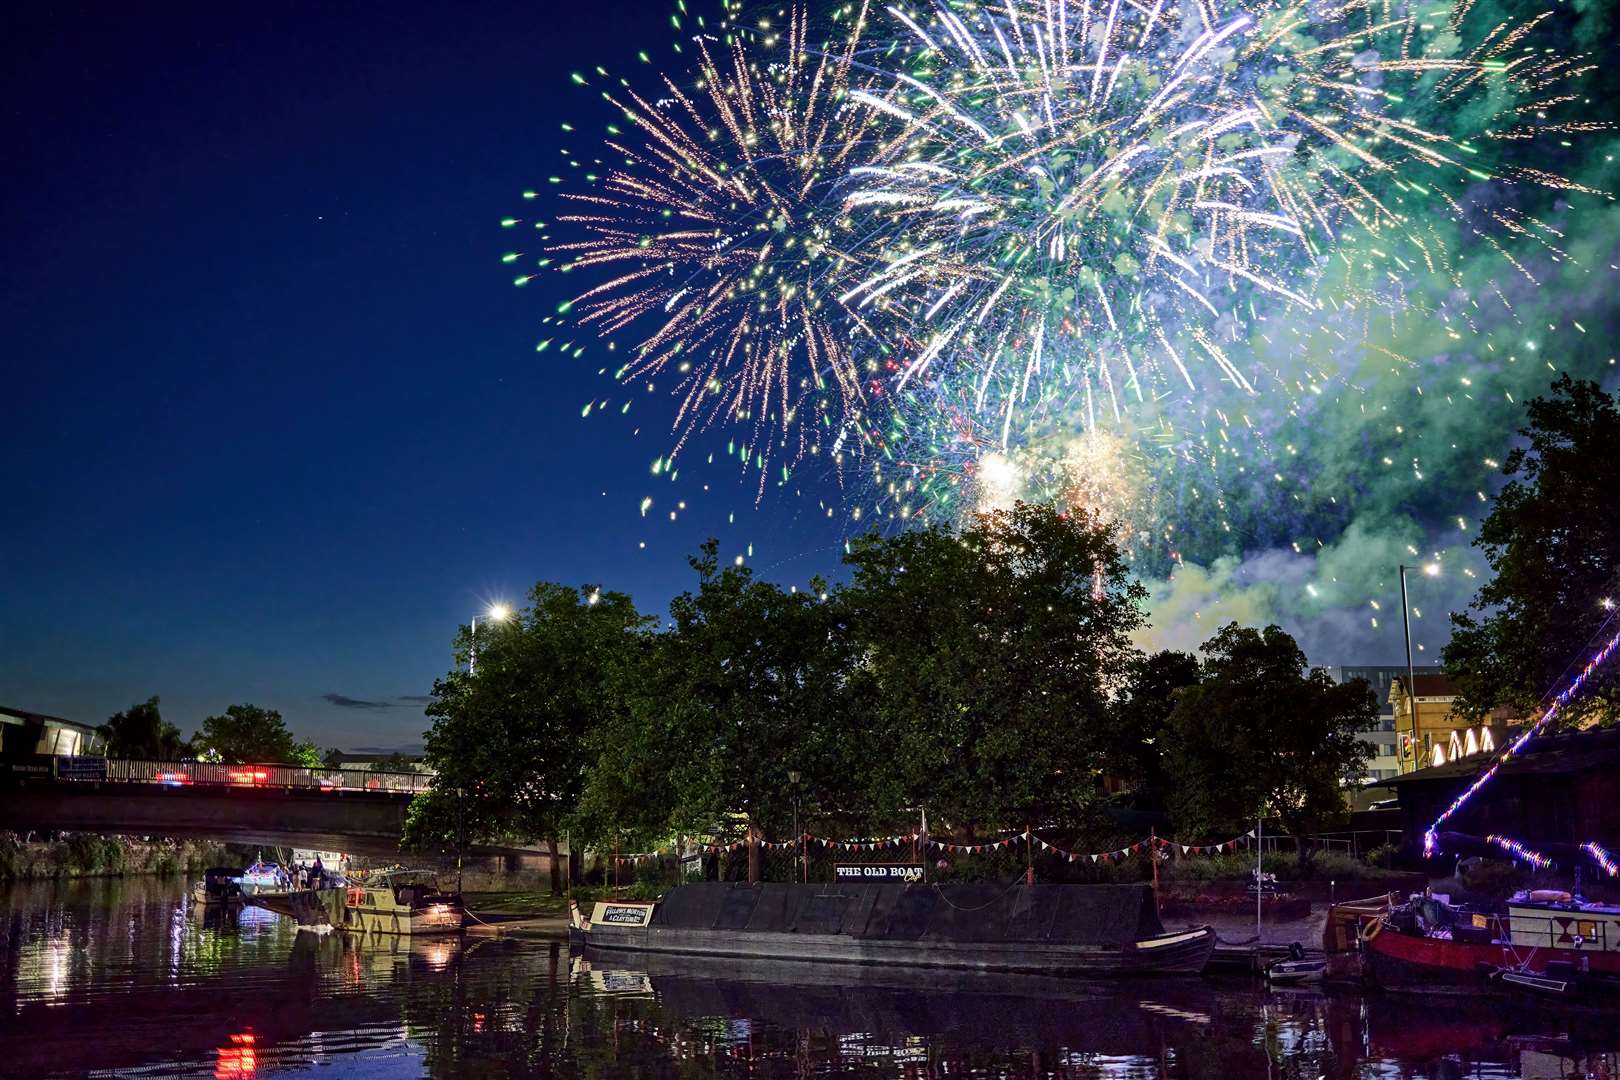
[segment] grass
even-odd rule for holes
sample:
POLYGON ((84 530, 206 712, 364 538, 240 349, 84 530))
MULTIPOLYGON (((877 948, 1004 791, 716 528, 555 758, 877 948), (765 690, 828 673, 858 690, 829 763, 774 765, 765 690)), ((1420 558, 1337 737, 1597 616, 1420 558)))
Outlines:
POLYGON ((567 915, 567 896, 550 896, 548 892, 520 891, 490 891, 486 892, 466 892, 463 898, 467 909, 479 914, 534 917, 567 915))

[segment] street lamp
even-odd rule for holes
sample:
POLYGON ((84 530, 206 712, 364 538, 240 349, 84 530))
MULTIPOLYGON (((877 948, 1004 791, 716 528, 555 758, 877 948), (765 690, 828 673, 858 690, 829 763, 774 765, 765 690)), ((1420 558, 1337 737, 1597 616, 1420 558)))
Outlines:
MULTIPOLYGON (((1417 744, 1417 711, 1410 625, 1410 609, 1406 579, 1407 569, 1419 569, 1402 564, 1398 566, 1401 594, 1407 673, 1406 694, 1410 716, 1409 723, 1411 730, 1411 750, 1414 770, 1416 766, 1417 744)), ((1440 569, 1438 562, 1428 562, 1421 567, 1424 574, 1431 577, 1438 576, 1440 569)))
MULTIPOLYGON (((494 622, 503 622, 512 615, 512 609, 508 604, 496 602, 488 607, 486 614, 487 620, 494 622)), ((471 619, 470 630, 468 675, 474 674, 476 646, 476 615, 471 619)))

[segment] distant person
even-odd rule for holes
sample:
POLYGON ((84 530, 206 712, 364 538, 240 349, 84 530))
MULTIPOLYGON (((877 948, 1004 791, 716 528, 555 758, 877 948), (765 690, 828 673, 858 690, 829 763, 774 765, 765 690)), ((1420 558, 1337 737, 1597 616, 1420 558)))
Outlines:
POLYGON ((317 855, 311 869, 311 888, 320 888, 324 882, 324 868, 321 858, 317 855))

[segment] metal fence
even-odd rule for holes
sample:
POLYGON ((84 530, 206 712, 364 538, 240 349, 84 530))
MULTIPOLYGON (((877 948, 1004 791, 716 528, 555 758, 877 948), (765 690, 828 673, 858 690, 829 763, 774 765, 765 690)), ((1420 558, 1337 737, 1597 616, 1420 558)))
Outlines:
POLYGON ((301 789, 334 792, 369 792, 417 794, 431 789, 433 774, 420 772, 387 772, 351 769, 315 769, 285 765, 261 764, 230 764, 187 761, 155 761, 59 756, 52 758, 52 775, 59 780, 82 782, 137 783, 176 787, 199 786, 238 788, 301 789))

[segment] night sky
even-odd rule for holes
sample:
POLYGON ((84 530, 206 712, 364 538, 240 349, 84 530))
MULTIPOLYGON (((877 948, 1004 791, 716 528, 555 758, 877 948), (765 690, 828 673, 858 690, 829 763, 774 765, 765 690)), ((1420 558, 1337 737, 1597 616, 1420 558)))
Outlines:
POLYGON ((543 282, 515 290, 499 256, 512 242, 498 222, 558 168, 562 121, 597 124, 606 106, 567 76, 587 64, 630 70, 638 48, 669 47, 665 5, 212 5, 175 3, 143 8, 21 4, 4 16, 6 181, 0 205, 0 320, 5 325, 4 530, 0 534, 0 703, 92 722, 154 693, 183 732, 235 701, 279 708, 296 734, 337 747, 415 745, 426 725, 417 700, 448 667, 455 628, 494 599, 516 600, 538 578, 622 588, 653 612, 693 579, 684 556, 709 534, 782 581, 836 568, 839 536, 806 499, 769 498, 756 509, 752 487, 724 473, 676 524, 639 515, 651 460, 669 447, 668 418, 581 420, 581 405, 603 390, 599 359, 535 355, 540 320, 564 293, 543 282))
MULTIPOLYGON (((534 269, 545 242, 531 225, 558 212, 557 191, 585 191, 615 111, 599 96, 620 75, 657 100, 659 71, 689 79, 691 53, 676 57, 671 1, 631 5, 150 5, 146 8, 21 5, 0 17, 6 168, 0 211, 4 498, 0 550, 0 704, 93 722, 156 693, 183 733, 234 702, 279 708, 296 734, 328 747, 411 747, 421 742, 423 697, 450 666, 456 629, 495 601, 518 603, 537 579, 622 589, 653 614, 696 579, 685 560, 706 537, 783 585, 836 574, 847 533, 881 519, 881 484, 799 463, 785 487, 738 472, 726 442, 752 437, 744 422, 701 433, 682 450, 675 478, 651 469, 673 447, 674 385, 620 387, 605 375, 626 357, 555 318, 560 302, 599 281, 534 269)), ((1151 587, 1151 647, 1195 648, 1227 620, 1284 625, 1320 665, 1394 663, 1404 655, 1396 565, 1421 556, 1446 563, 1413 594, 1416 659, 1431 662, 1487 569, 1471 544, 1527 401, 1563 369, 1614 388, 1620 212, 1608 195, 1536 198, 1517 196, 1563 231, 1569 254, 1510 239, 1516 263, 1483 241, 1457 253, 1472 296, 1439 276, 1413 281, 1418 299, 1461 312, 1468 337, 1431 317, 1296 360, 1334 371, 1325 397, 1285 379, 1255 406, 1262 434, 1303 399, 1302 456, 1285 469, 1276 453, 1226 463, 1225 492, 1241 517, 1229 541, 1177 473, 1163 512, 1177 548, 1214 536, 1151 587)), ((1618 151, 1607 134, 1546 162, 1614 191, 1618 151)), ((1613 51, 1608 2, 1569 10, 1555 25, 1572 48, 1613 51)), ((1586 91, 1608 101, 1609 63, 1586 91)))

